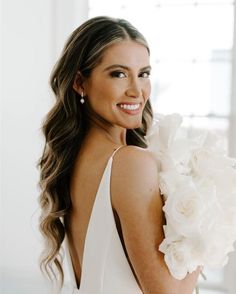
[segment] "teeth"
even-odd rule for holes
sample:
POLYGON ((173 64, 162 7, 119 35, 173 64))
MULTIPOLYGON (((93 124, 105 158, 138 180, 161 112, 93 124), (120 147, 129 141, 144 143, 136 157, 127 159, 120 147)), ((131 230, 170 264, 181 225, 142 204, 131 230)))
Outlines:
POLYGON ((135 110, 139 108, 139 104, 135 104, 129 105, 131 104, 120 104, 120 107, 124 109, 135 110))

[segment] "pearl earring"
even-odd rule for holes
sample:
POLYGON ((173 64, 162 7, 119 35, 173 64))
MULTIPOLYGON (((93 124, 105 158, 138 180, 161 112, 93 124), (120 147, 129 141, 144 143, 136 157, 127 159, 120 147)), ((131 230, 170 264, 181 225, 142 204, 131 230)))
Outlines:
POLYGON ((83 97, 84 97, 83 90, 81 93, 81 98, 80 101, 82 105, 85 101, 83 97))

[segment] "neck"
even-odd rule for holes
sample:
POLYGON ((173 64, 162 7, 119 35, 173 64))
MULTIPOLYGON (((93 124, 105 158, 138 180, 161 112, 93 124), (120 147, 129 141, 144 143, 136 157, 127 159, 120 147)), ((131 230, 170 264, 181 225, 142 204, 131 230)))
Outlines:
POLYGON ((110 143, 111 144, 120 146, 121 145, 126 145, 126 129, 118 126, 114 127, 110 127, 108 130, 104 129, 99 126, 92 126, 89 130, 86 136, 85 140, 88 141, 100 142, 102 143, 103 142, 108 144, 110 143))

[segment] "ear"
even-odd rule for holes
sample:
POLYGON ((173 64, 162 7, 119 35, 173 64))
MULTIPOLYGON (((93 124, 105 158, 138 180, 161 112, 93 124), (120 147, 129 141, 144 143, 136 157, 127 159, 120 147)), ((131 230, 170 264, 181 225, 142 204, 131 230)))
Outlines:
POLYGON ((79 72, 77 72, 75 78, 73 82, 73 88, 79 95, 83 94, 81 93, 84 92, 83 83, 83 78, 81 73, 79 72))

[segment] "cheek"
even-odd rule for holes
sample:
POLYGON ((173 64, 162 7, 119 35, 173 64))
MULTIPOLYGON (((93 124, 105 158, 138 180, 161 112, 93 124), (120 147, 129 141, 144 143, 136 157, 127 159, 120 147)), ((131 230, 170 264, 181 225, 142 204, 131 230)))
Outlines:
POLYGON ((92 90, 94 90, 93 92, 97 97, 98 95, 101 99, 108 100, 112 100, 112 97, 116 98, 114 97, 117 95, 119 95, 119 93, 121 90, 121 85, 118 84, 120 83, 111 83, 111 81, 108 81, 104 79, 104 80, 99 83, 99 85, 95 86, 97 87, 92 90))
POLYGON ((100 113, 108 113, 110 112, 112 107, 113 107, 113 102, 117 101, 116 100, 117 95, 117 91, 114 90, 114 86, 113 88, 109 87, 109 83, 101 83, 101 85, 94 87, 93 87, 92 91, 89 92, 90 97, 89 98, 91 107, 96 111, 100 113))
POLYGON ((144 90, 144 96, 147 101, 150 97, 151 91, 151 83, 149 79, 146 83, 144 90))

